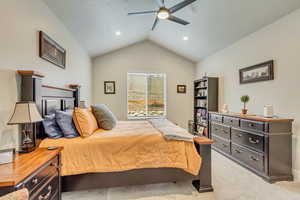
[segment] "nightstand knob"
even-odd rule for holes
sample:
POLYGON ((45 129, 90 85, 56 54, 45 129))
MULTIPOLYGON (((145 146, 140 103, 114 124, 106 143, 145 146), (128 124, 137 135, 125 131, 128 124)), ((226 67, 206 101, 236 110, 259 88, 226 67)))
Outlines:
POLYGON ((38 179, 36 178, 35 177, 32 181, 33 184, 37 184, 38 183, 38 179))

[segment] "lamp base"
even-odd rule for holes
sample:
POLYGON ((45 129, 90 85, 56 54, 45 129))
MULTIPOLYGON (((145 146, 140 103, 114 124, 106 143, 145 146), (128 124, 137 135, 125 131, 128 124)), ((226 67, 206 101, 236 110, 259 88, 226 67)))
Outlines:
POLYGON ((33 146, 29 147, 26 147, 22 146, 18 152, 19 153, 21 154, 33 152, 33 151, 37 148, 33 146))

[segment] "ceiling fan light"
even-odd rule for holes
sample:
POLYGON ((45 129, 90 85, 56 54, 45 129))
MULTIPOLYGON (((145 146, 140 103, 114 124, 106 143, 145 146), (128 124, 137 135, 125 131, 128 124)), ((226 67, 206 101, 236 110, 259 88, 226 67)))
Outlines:
POLYGON ((160 10, 157 15, 158 18, 161 19, 166 19, 170 17, 170 13, 166 10, 160 10))

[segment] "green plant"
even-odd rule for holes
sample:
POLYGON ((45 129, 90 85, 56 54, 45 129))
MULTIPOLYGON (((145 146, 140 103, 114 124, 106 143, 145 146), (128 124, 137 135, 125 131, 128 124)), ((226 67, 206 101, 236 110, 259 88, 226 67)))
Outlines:
POLYGON ((244 102, 244 109, 246 109, 246 104, 250 101, 250 97, 247 95, 243 95, 243 97, 242 95, 240 99, 243 104, 244 102))

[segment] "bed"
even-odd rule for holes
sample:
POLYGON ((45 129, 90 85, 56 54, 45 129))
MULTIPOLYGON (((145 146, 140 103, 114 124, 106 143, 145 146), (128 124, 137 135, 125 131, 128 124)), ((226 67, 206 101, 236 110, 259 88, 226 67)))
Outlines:
MULTIPOLYGON (((82 167, 81 171, 71 170, 67 171, 72 167, 63 168, 62 185, 62 191, 69 191, 96 188, 149 184, 157 183, 186 181, 190 180, 196 189, 200 192, 207 192, 213 190, 211 183, 211 152, 210 143, 206 141, 202 142, 198 139, 192 146, 184 147, 184 151, 195 151, 200 154, 199 159, 186 158, 188 165, 184 165, 182 161, 183 154, 177 153, 181 151, 177 146, 184 146, 183 142, 173 142, 166 145, 173 146, 167 150, 175 147, 180 150, 175 152, 178 156, 168 157, 168 151, 163 152, 166 154, 160 156, 166 157, 176 162, 172 163, 163 162, 163 164, 158 162, 163 160, 158 156, 158 159, 148 162, 144 162, 140 165, 130 166, 122 165, 122 169, 118 168, 109 170, 105 169, 98 170, 90 169, 84 170, 82 167), (201 166, 200 170, 195 167, 197 163, 201 166)), ((57 110, 63 110, 72 109, 79 106, 80 98, 80 87, 72 84, 72 89, 60 88, 42 84, 42 79, 45 77, 39 73, 32 71, 18 71, 21 76, 21 100, 28 101, 34 101, 43 116, 49 115, 57 110)), ((142 131, 143 128, 134 129, 144 132, 142 134, 137 132, 124 133, 122 126, 130 125, 137 126, 137 124, 145 129, 150 125, 145 122, 127 122, 118 122, 117 132, 119 130, 119 137, 114 137, 113 142, 119 140, 115 145, 120 145, 120 137, 129 137, 130 140, 122 140, 125 141, 134 141, 136 146, 141 148, 134 151, 141 152, 141 149, 147 145, 142 143, 153 140, 152 144, 157 143, 166 143, 153 128, 148 127, 152 131, 142 131)), ((42 125, 40 122, 35 130, 37 144, 43 146, 51 146, 53 141, 46 138, 42 125)), ((95 141, 102 142, 109 139, 110 143, 112 135, 116 136, 116 133, 107 132, 94 135, 95 139, 90 138, 89 142, 94 143, 95 141)), ((64 166, 64 161, 72 156, 66 154, 62 156, 62 163, 64 166)), ((64 144, 67 142, 62 139, 58 142, 64 144)), ((75 142, 68 139, 69 145, 75 142)), ((76 142, 81 142, 79 137, 76 142)), ((158 154, 154 150, 153 155, 158 154)), ((106 142, 106 146, 111 144, 106 142)), ((121 149, 116 149, 117 153, 121 149)), ((135 158, 140 160, 140 156, 135 158)), ((135 161, 131 160, 132 164, 135 161)))

